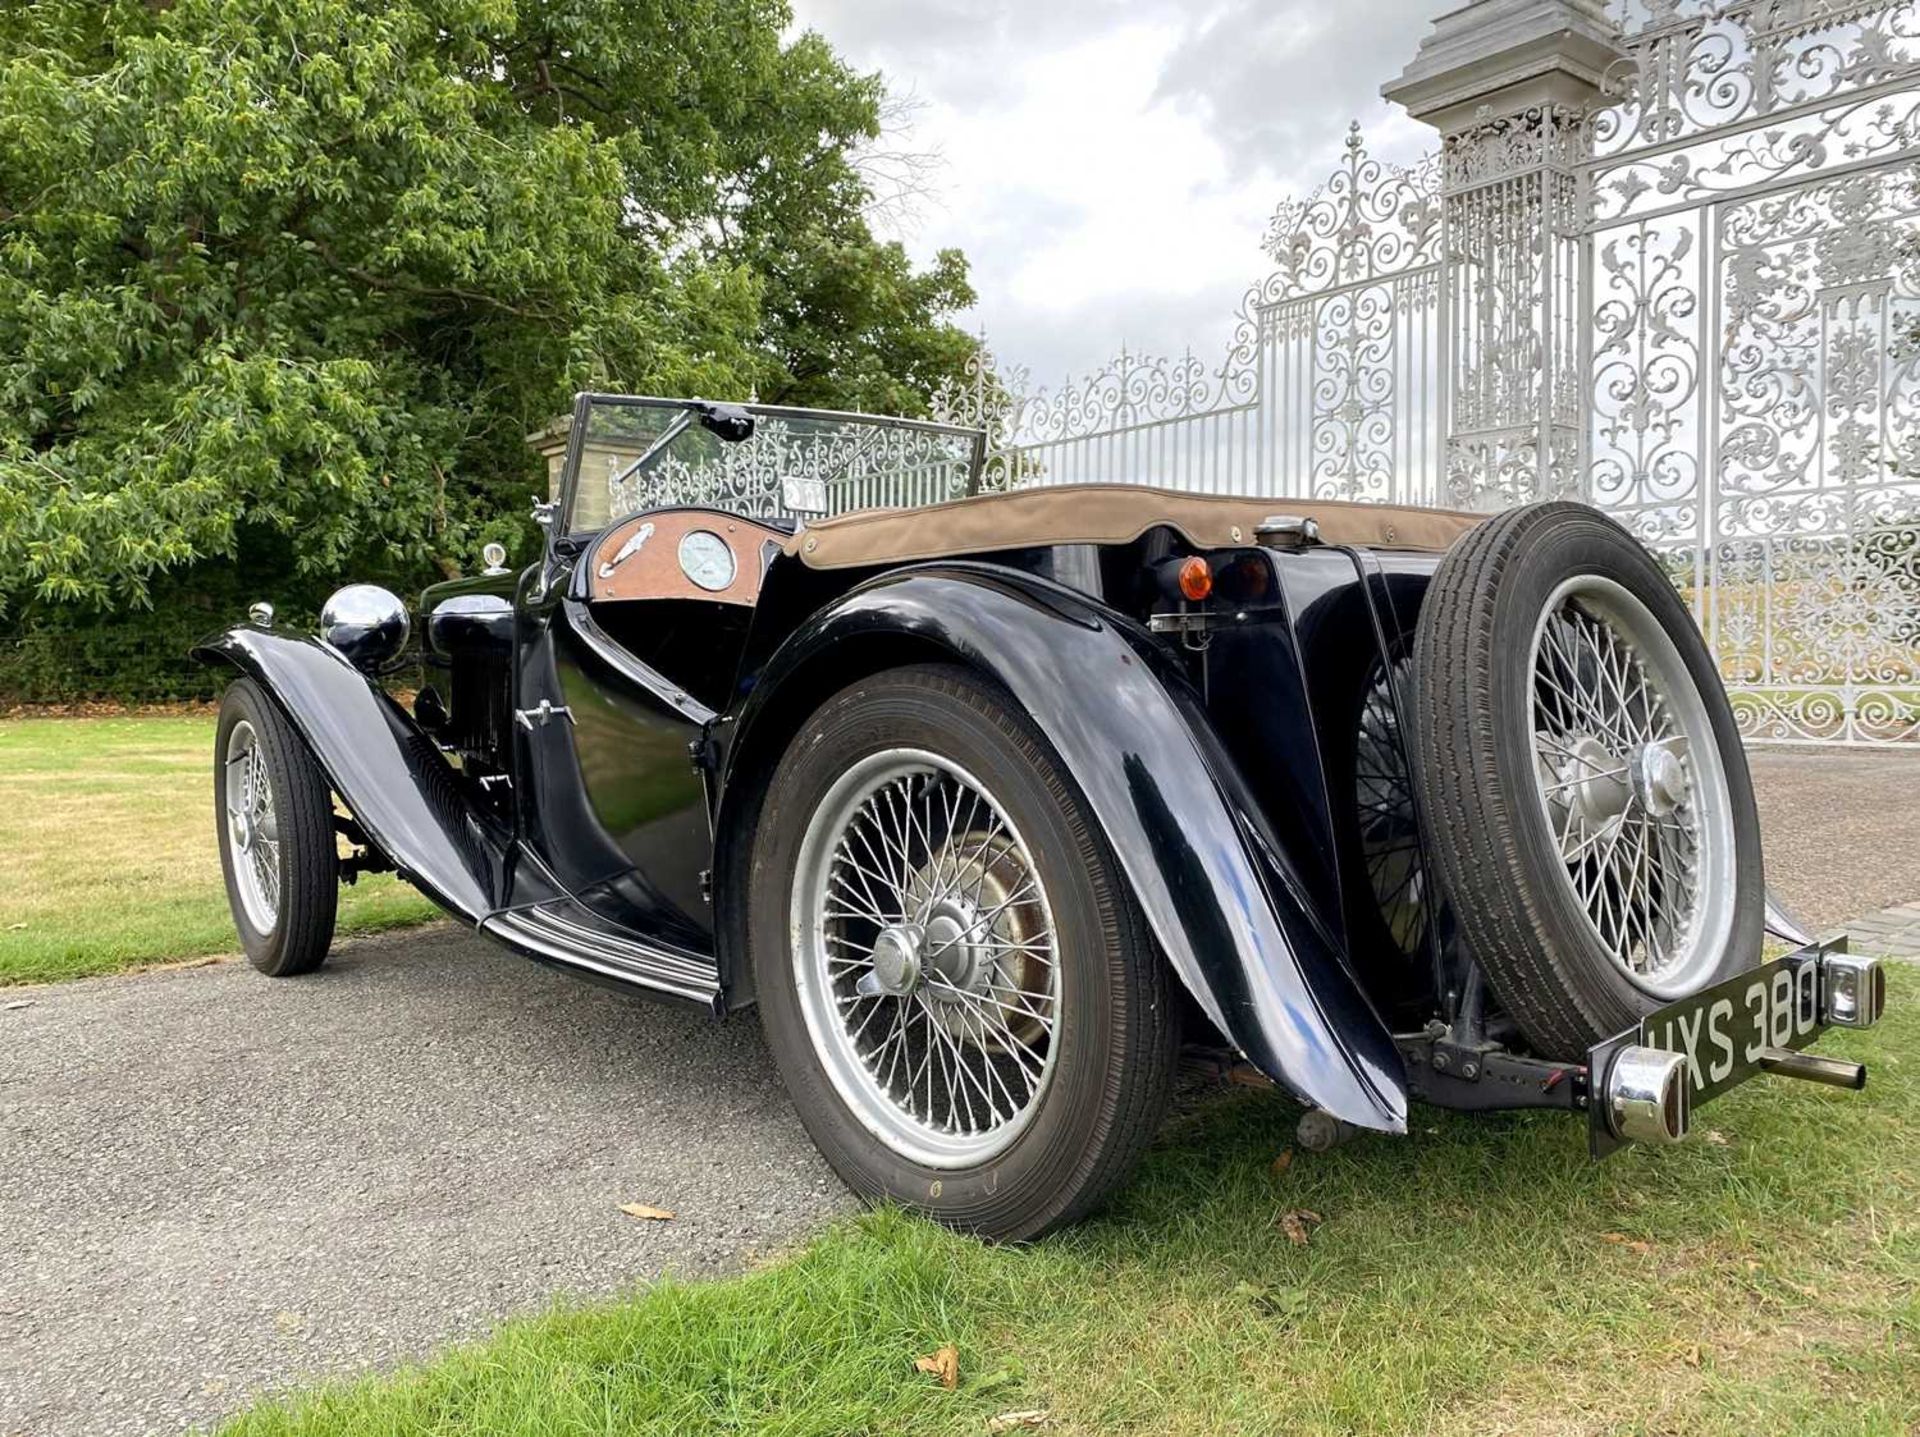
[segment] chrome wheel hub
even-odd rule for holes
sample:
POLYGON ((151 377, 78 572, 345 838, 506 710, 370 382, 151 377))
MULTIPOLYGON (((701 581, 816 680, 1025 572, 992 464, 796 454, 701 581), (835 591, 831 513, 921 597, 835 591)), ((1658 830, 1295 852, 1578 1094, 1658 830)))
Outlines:
POLYGON ((1594 737, 1585 736, 1576 740, 1565 762, 1558 770, 1559 785, 1567 791, 1569 802, 1576 807, 1586 822, 1596 826, 1611 821, 1623 812, 1632 793, 1624 777, 1629 768, 1594 737))
POLYGON ((898 925, 881 929, 873 945, 873 992, 894 997, 906 997, 919 987, 922 972, 921 953, 924 937, 924 931, 913 925, 898 925))
POLYGON ((946 998, 945 990, 952 990, 954 994, 978 990, 985 946, 973 941, 976 920, 960 905, 953 905, 962 909, 958 914, 944 907, 930 917, 926 932, 929 961, 940 985, 933 991, 936 998, 946 998))
POLYGON ((1689 789, 1686 768, 1677 751, 1678 740, 1647 744, 1638 753, 1631 768, 1634 792, 1650 813, 1659 818, 1671 817, 1687 800, 1689 789))
POLYGON ((815 1052, 848 1110, 893 1150, 918 1163, 941 1168, 976 1164, 1004 1149, 1024 1130, 1054 1074, 1061 995, 1051 912, 1033 857, 1005 812, 979 781, 945 758, 919 750, 894 749, 864 758, 833 784, 809 821, 794 874, 791 944, 796 988, 815 1052))

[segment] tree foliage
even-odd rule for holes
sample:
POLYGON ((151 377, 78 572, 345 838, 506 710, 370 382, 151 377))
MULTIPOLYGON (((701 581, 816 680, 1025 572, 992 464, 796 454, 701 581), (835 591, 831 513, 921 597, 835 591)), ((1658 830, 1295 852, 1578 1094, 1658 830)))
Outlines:
POLYGON ((971 348, 946 316, 972 301, 962 257, 948 251, 925 273, 870 232, 860 153, 879 135, 880 78, 854 74, 812 33, 782 41, 791 19, 782 0, 386 0, 44 0, 0 9, 0 601, 143 602, 155 574, 269 538, 310 575, 368 562, 394 569, 463 564, 486 538, 517 536, 537 471, 523 441, 586 386, 916 412, 971 348))

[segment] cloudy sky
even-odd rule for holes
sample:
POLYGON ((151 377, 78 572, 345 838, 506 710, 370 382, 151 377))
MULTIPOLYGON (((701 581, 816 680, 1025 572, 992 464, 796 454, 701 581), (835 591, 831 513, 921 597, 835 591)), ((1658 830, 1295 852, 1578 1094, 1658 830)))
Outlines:
POLYGON ((1376 156, 1406 164, 1431 147, 1432 132, 1378 99, 1378 88, 1409 61, 1443 0, 797 0, 797 24, 820 31, 859 69, 878 69, 919 103, 906 148, 939 152, 934 193, 898 234, 917 255, 957 244, 971 261, 980 303, 968 323, 983 327, 1004 364, 1025 365, 1047 387, 1101 363, 1119 347, 1174 354, 1189 345, 1210 363, 1223 351, 1240 293, 1267 268, 1258 240, 1278 201, 1313 189, 1337 161, 1348 121, 1359 119, 1376 156))

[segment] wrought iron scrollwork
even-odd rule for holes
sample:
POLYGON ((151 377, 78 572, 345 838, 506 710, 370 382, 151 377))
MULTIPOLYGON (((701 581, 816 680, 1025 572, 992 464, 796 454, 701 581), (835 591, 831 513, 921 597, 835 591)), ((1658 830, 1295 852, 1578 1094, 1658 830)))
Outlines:
POLYGON ((1721 6, 1642 5, 1617 85, 1618 104, 1596 117, 1590 204, 1593 249, 1592 491, 1671 555, 1715 649, 1744 729, 1757 738, 1799 741, 1894 742, 1920 739, 1920 361, 1902 337, 1920 318, 1920 289, 1905 253, 1920 240, 1920 5, 1777 0, 1721 6))
POLYGON ((1356 126, 1325 185, 1276 209, 1261 242, 1273 268, 1246 291, 1221 362, 1129 352, 1052 390, 982 349, 968 375, 937 397, 938 416, 987 430, 986 486, 1120 478, 1179 487, 1491 507, 1560 495, 1589 498, 1614 513, 1663 558, 1715 646, 1744 725, 1757 737, 1856 742, 1920 741, 1920 357, 1899 338, 1920 324, 1920 282, 1909 256, 1920 240, 1920 0, 1611 0, 1626 55, 1592 114, 1556 103, 1478 116, 1423 163, 1400 169, 1371 156, 1356 126))

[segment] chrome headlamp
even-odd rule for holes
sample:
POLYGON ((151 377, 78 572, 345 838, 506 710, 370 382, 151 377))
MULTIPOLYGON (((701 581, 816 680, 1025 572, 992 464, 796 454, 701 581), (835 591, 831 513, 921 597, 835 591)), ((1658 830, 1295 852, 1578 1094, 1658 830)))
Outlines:
POLYGON ((393 666, 404 650, 411 629, 407 607, 399 597, 383 587, 370 584, 351 584, 336 591, 327 601, 320 615, 320 636, 358 668, 369 673, 380 673, 393 666))

